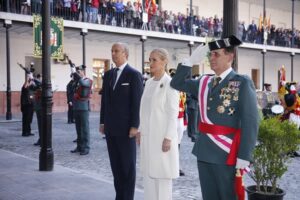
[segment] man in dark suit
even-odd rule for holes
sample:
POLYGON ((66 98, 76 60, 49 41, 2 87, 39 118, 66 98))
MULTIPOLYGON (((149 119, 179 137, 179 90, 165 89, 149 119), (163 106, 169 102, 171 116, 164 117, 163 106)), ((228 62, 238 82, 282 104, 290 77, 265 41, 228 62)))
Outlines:
POLYGON ((235 46, 242 44, 234 35, 230 37, 208 43, 210 54, 209 60, 211 69, 215 72, 215 75, 203 75, 197 80, 186 79, 191 72, 191 68, 194 64, 199 63, 207 54, 208 49, 207 45, 203 47, 198 47, 192 54, 190 58, 184 60, 178 68, 176 73, 171 82, 171 86, 178 90, 186 92, 193 95, 198 96, 200 114, 199 121, 199 133, 193 149, 193 154, 197 157, 199 176, 203 200, 237 200, 237 191, 235 191, 235 173, 246 168, 249 164, 251 159, 252 151, 255 145, 258 131, 258 115, 256 95, 253 82, 246 76, 237 74, 231 67, 235 53, 235 46))
POLYGON ((116 66, 116 67, 108 71, 104 74, 102 92, 100 119, 100 127, 99 131, 106 136, 107 145, 112 171, 114 178, 114 184, 116 192, 116 200, 134 200, 134 195, 136 172, 136 148, 135 137, 138 131, 139 123, 139 115, 140 101, 143 90, 143 79, 141 74, 136 70, 127 64, 129 53, 128 47, 122 43, 116 43, 111 47, 112 59, 116 66))

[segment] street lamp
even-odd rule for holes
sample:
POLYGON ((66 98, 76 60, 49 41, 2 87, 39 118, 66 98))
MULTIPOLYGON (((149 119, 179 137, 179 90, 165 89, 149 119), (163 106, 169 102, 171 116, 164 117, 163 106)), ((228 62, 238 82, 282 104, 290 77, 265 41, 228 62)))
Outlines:
POLYGON ((13 27, 12 26, 12 21, 10 20, 5 20, 3 25, 6 29, 6 52, 7 70, 7 92, 6 90, 7 96, 7 105, 6 116, 6 120, 10 120, 12 119, 11 106, 11 89, 10 72, 10 45, 9 28, 13 27))
POLYGON ((291 81, 293 81, 293 77, 294 65, 294 59, 295 53, 293 50, 290 54, 291 58, 291 81))
POLYGON ((265 55, 267 51, 265 48, 264 49, 263 48, 261 52, 262 54, 262 89, 264 87, 265 79, 265 55))
POLYGON ((142 43, 142 73, 144 76, 144 59, 145 49, 145 45, 144 44, 147 39, 147 36, 146 35, 142 35, 140 40, 142 43))
MULTIPOLYGON (((86 51, 85 46, 86 48, 85 41, 85 37, 88 33, 88 29, 84 28, 83 27, 80 34, 82 37, 82 57, 83 55, 82 59, 83 59, 82 63, 85 67, 86 65, 86 55, 85 53, 86 51)), ((84 69, 85 71, 85 68, 84 69)))
POLYGON ((42 78, 43 76, 42 83, 42 122, 41 147, 39 157, 39 171, 52 171, 54 164, 54 156, 52 146, 52 118, 53 94, 51 80, 51 58, 50 35, 50 1, 43 1, 42 6, 42 78))
POLYGON ((194 45, 194 41, 189 41, 188 45, 189 49, 189 55, 193 54, 192 53, 192 48, 194 45))

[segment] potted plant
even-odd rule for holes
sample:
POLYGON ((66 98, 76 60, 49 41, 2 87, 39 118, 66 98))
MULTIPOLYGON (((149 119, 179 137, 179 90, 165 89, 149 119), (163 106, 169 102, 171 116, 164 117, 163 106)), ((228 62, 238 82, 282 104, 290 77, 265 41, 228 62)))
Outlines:
POLYGON ((248 200, 278 200, 282 199, 285 194, 283 190, 279 188, 278 183, 279 180, 287 170, 290 159, 289 153, 297 150, 300 143, 299 136, 299 131, 296 126, 288 121, 280 121, 279 117, 273 117, 266 119, 262 120, 259 126, 258 143, 254 150, 253 157, 253 162, 251 167, 251 171, 249 174, 256 184, 257 185, 250 186, 246 188, 248 195, 248 200))

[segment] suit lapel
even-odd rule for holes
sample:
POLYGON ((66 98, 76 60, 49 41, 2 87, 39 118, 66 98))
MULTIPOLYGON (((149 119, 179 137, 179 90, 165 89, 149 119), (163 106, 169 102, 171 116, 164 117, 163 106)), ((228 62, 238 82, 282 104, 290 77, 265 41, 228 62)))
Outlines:
POLYGON ((128 73, 128 66, 129 68, 128 63, 124 68, 118 80, 117 81, 115 88, 113 91, 119 90, 117 89, 119 88, 121 83, 123 83, 125 79, 127 76, 126 74, 128 73))

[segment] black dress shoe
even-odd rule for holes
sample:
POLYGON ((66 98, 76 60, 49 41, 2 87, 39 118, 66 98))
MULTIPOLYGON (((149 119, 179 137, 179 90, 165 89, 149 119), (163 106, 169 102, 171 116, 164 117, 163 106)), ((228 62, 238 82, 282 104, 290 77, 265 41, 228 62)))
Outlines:
POLYGON ((81 154, 79 155, 85 155, 89 154, 89 151, 83 151, 79 153, 81 154))
POLYGON ((185 174, 180 168, 179 173, 180 176, 185 176, 185 174))
POLYGON ((191 139, 192 142, 195 142, 196 140, 195 136, 192 136, 191 139))
POLYGON ((80 152, 78 148, 74 148, 76 149, 70 151, 71 153, 75 153, 80 152))
POLYGON ((77 141, 77 139, 73 140, 74 143, 78 142, 77 141))
POLYGON ((30 134, 26 133, 21 135, 24 137, 34 136, 34 134, 30 133, 28 133, 30 134))
POLYGON ((300 157, 300 154, 296 151, 294 152, 293 153, 293 157, 300 157))
POLYGON ((35 143, 33 144, 36 146, 40 146, 40 140, 39 140, 35 143))

